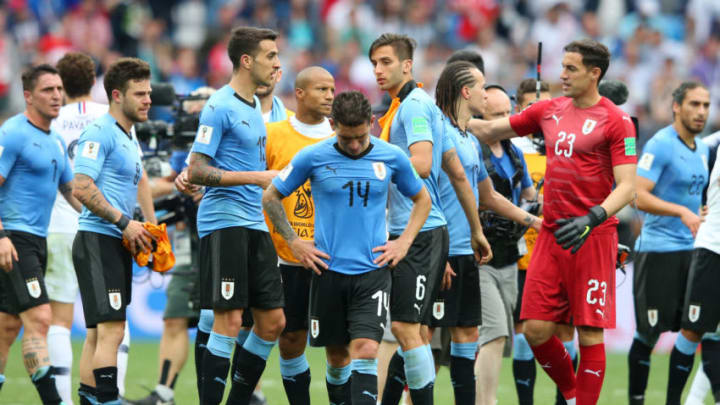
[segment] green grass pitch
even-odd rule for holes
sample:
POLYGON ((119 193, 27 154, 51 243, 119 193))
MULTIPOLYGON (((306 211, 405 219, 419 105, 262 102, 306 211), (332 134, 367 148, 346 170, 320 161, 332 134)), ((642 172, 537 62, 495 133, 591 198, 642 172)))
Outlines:
MULTIPOLYGON (((144 387, 154 387, 157 381, 157 342, 131 341, 129 366, 126 381, 126 397, 134 399, 145 396, 148 392, 144 387)), ((0 392, 0 404, 7 405, 39 404, 39 398, 23 367, 20 352, 21 342, 17 341, 12 347, 6 371, 7 380, 0 392)), ((607 372, 599 405, 618 405, 627 404, 627 359, 625 354, 609 354, 607 372)), ((288 403, 283 388, 279 370, 277 349, 273 351, 262 379, 263 391, 267 397, 269 405, 283 405, 288 403)), ((669 355, 654 355, 646 399, 646 404, 660 404, 664 403, 669 355)), ((313 377, 311 387, 312 404, 328 404, 324 380, 325 364, 323 350, 312 348, 307 351, 313 377)), ((177 405, 193 405, 198 403, 195 383, 194 360, 191 346, 189 359, 177 382, 175 394, 177 405)), ((512 374, 512 365, 509 359, 504 360, 498 393, 498 405, 513 405, 517 403, 512 374)), ((535 403, 539 405, 554 405, 555 387, 539 367, 535 393, 535 403)), ((435 403, 441 405, 454 403, 448 369, 442 368, 438 376, 435 388, 435 403)), ((73 386, 75 390, 79 384, 77 366, 81 345, 81 341, 74 341, 73 386)), ((708 396, 705 404, 713 404, 708 396)), ((695 363, 699 363, 699 354, 695 363)))

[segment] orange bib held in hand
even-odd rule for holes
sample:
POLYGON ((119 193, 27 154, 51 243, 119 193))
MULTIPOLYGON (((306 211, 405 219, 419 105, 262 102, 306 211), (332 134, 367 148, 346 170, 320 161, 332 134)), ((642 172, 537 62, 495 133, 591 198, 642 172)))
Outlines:
MULTIPOLYGON (((134 257, 137 264, 142 267, 150 265, 149 267, 154 271, 159 272, 165 272, 173 268, 175 263, 175 259, 167 233, 166 224, 155 225, 146 221, 143 225, 155 238, 153 242, 153 250, 147 253, 142 251, 138 252, 134 257), (152 256, 152 261, 150 260, 152 256)), ((129 242, 123 237, 123 246, 129 250, 129 242)))

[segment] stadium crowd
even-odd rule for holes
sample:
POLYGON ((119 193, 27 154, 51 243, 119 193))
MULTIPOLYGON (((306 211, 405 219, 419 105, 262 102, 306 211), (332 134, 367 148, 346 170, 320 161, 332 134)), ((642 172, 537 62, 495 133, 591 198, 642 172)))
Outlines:
POLYGON ((511 354, 519 404, 532 404, 536 361, 557 385, 557 404, 597 404, 606 368, 603 331, 615 327, 615 269, 622 269, 628 248, 618 244, 617 217, 630 206, 644 214, 627 243, 638 233, 633 287, 637 330, 628 357, 628 404, 643 405, 652 350, 661 332, 680 330, 670 358, 666 405, 678 405, 701 340, 704 373, 698 373, 692 390, 699 399, 709 391, 720 401, 720 306, 711 287, 720 281, 715 269, 720 262, 720 165, 715 164, 719 134, 703 137, 720 127, 720 8, 711 1, 543 1, 533 2, 453 1, 199 2, 18 1, 0 8, 0 51, 6 55, 0 93, 0 204, 0 389, 9 348, 22 328, 23 363, 44 404, 69 404, 76 387, 81 404, 174 404, 173 387, 188 355, 187 328, 197 325, 195 364, 200 404, 221 404, 228 384, 227 404, 262 403, 258 389, 269 353, 278 344, 284 389, 291 404, 309 405, 310 370, 304 352, 307 345, 326 348, 326 390, 331 404, 398 404, 404 390, 415 405, 432 404, 436 367, 449 365, 456 404, 495 404, 501 358, 511 354), (176 223, 177 229, 189 228, 189 273, 176 272, 168 292, 158 384, 148 397, 135 401, 122 398, 128 339, 125 308, 131 304, 132 260, 164 273, 176 264, 164 222, 155 212, 159 196, 186 193, 185 207, 194 213, 176 223), (169 175, 148 172, 138 124, 156 116, 183 125, 183 114, 196 115, 192 143, 171 146, 169 175), (69 324, 79 291, 88 330, 79 363, 80 386, 70 387, 69 324), (165 80, 181 95, 177 111, 151 109, 165 80), (542 81, 526 77, 540 75, 538 41, 542 43, 542 81))
MULTIPOLYGON (((614 59, 607 76, 628 83, 631 97, 622 109, 640 119, 640 143, 672 119, 665 107, 680 78, 694 77, 710 88, 720 88, 720 25, 720 5, 712 0, 541 0, 537 1, 461 0, 440 1, 430 0, 294 0, 128 1, 68 0, 61 1, 7 0, 0 9, 0 53, 4 62, 0 68, 0 107, 0 114, 6 116, 23 108, 17 78, 24 67, 43 62, 55 63, 68 49, 83 51, 93 56, 101 72, 120 56, 138 56, 152 65, 153 81, 171 81, 180 95, 206 84, 217 89, 229 77, 231 66, 224 54, 231 26, 248 24, 272 28, 281 33, 280 46, 284 77, 276 93, 293 108, 292 83, 299 70, 310 65, 324 66, 336 79, 338 90, 361 89, 376 104, 380 97, 365 54, 377 32, 401 32, 417 40, 416 77, 432 90, 445 61, 454 49, 469 48, 481 52, 486 62, 487 75, 506 88, 512 88, 534 72, 537 41, 545 43, 544 74, 556 93, 562 46, 567 38, 587 37, 599 40, 610 48, 614 59)), ((720 128, 720 115, 713 106, 707 133, 720 128)), ((104 101, 104 93, 99 86, 92 94, 97 101, 104 101)))

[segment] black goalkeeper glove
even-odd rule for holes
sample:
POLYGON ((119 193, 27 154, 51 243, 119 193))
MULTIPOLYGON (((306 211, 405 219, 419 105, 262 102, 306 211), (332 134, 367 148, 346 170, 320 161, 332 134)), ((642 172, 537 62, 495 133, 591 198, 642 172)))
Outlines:
POLYGON ((560 226, 554 233, 557 243, 561 245, 563 249, 568 249, 572 247, 571 253, 574 254, 580 249, 589 235, 593 228, 604 222, 607 218, 607 214, 604 208, 598 205, 591 208, 587 215, 557 220, 556 224, 560 226))

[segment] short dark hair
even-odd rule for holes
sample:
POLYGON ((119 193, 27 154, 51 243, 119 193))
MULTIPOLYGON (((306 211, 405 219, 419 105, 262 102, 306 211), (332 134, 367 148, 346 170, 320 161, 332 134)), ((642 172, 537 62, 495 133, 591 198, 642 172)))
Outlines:
POLYGON ((457 104, 462 88, 466 86, 473 86, 478 83, 470 70, 477 69, 475 65, 467 61, 456 61, 446 65, 439 78, 436 87, 436 104, 445 115, 450 118, 453 123, 457 123, 457 104))
POLYGON ((470 50, 458 50, 451 55, 447 61, 447 65, 448 64, 458 61, 465 61, 469 62, 473 64, 484 74, 484 60, 480 53, 470 50))
POLYGON ((388 33, 384 33, 371 44, 368 55, 371 58, 376 49, 383 46, 391 46, 400 61, 408 59, 412 60, 415 47, 416 47, 416 41, 408 36, 403 34, 388 33))
POLYGON ((148 63, 138 58, 123 57, 119 59, 110 66, 107 71, 104 78, 104 85, 109 102, 112 100, 112 91, 117 89, 123 93, 127 90, 129 81, 136 81, 150 79, 151 71, 148 63))
POLYGON ((603 44, 597 41, 590 39, 583 39, 571 42, 564 47, 564 52, 572 52, 581 54, 582 58, 582 63, 587 67, 597 67, 602 71, 598 79, 598 84, 605 74, 609 66, 610 58, 610 53, 607 47, 603 44))
POLYGON ((336 95, 332 104, 331 117, 336 124, 341 124, 349 127, 353 127, 370 122, 372 117, 371 106, 369 101, 361 92, 355 91, 347 91, 336 95))
POLYGON ((27 69, 23 72, 21 77, 23 90, 26 91, 32 91, 36 85, 39 77, 45 74, 58 74, 58 70, 48 64, 40 64, 42 65, 33 66, 27 69))
POLYGON ((233 29, 228 45, 228 54, 233 66, 233 71, 239 70, 241 57, 246 54, 255 57, 257 54, 260 42, 264 40, 270 40, 275 41, 278 35, 275 31, 269 29, 243 26, 233 29))
POLYGON ((673 102, 681 106, 686 96, 688 91, 693 90, 698 87, 703 88, 707 90, 707 87, 703 84, 699 82, 695 81, 687 81, 680 84, 672 93, 673 102))
POLYGON ((68 97, 75 98, 89 94, 95 81, 95 65, 92 59, 88 55, 77 52, 68 52, 57 62, 56 67, 62 80, 64 89, 68 97))
MULTIPOLYGON (((525 94, 536 93, 536 84, 537 82, 535 78, 527 78, 520 82, 516 92, 516 100, 518 104, 522 104, 524 101, 525 94)), ((550 88, 548 83, 544 81, 540 81, 540 92, 549 92, 550 88)))

